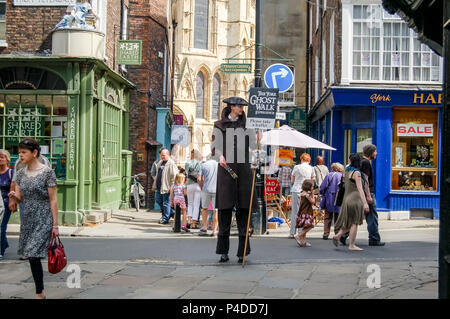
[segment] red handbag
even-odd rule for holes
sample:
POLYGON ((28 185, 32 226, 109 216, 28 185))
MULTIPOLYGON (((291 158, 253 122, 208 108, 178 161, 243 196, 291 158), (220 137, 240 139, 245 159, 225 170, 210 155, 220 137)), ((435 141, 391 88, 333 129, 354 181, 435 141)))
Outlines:
POLYGON ((65 254, 64 247, 61 242, 59 236, 55 236, 57 237, 52 237, 48 250, 48 271, 53 274, 59 273, 65 267, 67 263, 67 259, 65 254))

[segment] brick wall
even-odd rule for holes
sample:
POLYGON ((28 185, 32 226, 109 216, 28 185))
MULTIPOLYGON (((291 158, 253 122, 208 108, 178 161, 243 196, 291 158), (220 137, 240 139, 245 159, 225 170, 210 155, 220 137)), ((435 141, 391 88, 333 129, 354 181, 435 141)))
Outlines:
MULTIPOLYGON (((152 164, 156 158, 156 147, 147 145, 146 140, 156 140, 156 107, 167 107, 165 98, 163 94, 164 70, 164 59, 159 56, 160 51, 163 55, 168 41, 168 31, 167 21, 166 0, 130 0, 128 16, 128 39, 142 40, 142 64, 138 66, 127 66, 128 79, 137 85, 136 89, 130 97, 130 129, 129 140, 130 148, 133 152, 133 174, 150 170, 152 164), (137 154, 143 154, 143 159, 138 161, 137 154), (147 94, 151 88, 152 94, 147 94)), ((152 180, 148 173, 147 183, 151 186, 152 180)), ((172 61, 169 56, 168 62, 172 61)))
MULTIPOLYGON (((16 52, 41 53, 46 52, 51 53, 51 32, 66 12, 66 7, 50 7, 52 6, 43 7, 13 6, 13 0, 7 0, 6 15, 6 36, 7 48, 0 48, 0 54, 7 54, 16 52)), ((121 15, 121 0, 107 0, 107 23, 106 48, 107 66, 117 71, 117 65, 113 68, 115 49, 115 44, 120 35, 121 15)))
POLYGON ((12 4, 13 0, 7 0, 6 13, 6 36, 7 48, 0 48, 0 54, 6 54, 14 52, 27 52, 31 53, 42 52, 46 50, 51 50, 51 37, 50 32, 61 19, 65 12, 66 7, 17 7, 12 4))
POLYGON ((341 81, 341 64, 342 58, 341 54, 342 40, 342 6, 340 0, 327 0, 325 9, 323 0, 319 0, 319 26, 316 30, 316 22, 317 18, 316 11, 316 1, 310 1, 310 7, 312 7, 312 16, 309 18, 312 19, 312 42, 310 48, 310 65, 311 79, 310 84, 312 87, 311 93, 312 105, 314 104, 315 96, 315 82, 319 83, 320 90, 318 95, 322 95, 326 91, 322 82, 322 68, 325 68, 325 77, 327 80, 325 86, 329 86, 333 84, 339 84, 341 81), (330 24, 334 12, 334 79, 330 79, 330 24), (319 77, 316 79, 315 72, 316 56, 318 57, 319 63, 319 77), (322 60, 323 40, 325 40, 326 55, 324 60, 322 60))

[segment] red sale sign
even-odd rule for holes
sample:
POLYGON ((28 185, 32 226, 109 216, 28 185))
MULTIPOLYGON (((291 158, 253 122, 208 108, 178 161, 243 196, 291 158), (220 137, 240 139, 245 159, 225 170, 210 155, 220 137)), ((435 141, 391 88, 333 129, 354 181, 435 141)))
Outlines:
POLYGON ((266 182, 264 196, 268 196, 275 195, 280 193, 280 187, 279 183, 277 179, 266 179, 266 182))
POLYGON ((432 137, 433 135, 433 124, 397 124, 397 136, 413 137, 414 136, 425 136, 432 137))

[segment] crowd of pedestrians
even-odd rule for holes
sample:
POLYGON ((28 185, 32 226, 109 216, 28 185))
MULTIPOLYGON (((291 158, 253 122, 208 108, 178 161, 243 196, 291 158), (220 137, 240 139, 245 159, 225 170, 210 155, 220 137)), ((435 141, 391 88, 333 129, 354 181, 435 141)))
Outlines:
POLYGON ((171 157, 169 151, 165 148, 161 148, 159 152, 160 158, 152 164, 151 175, 153 178, 153 191, 155 191, 155 201, 159 205, 161 213, 160 224, 169 224, 170 218, 174 218, 176 206, 179 205, 182 213, 182 225, 181 230, 185 232, 189 232, 193 229, 199 229, 199 236, 208 236, 208 226, 211 225, 211 232, 209 236, 217 236, 218 220, 217 209, 215 209, 217 174, 218 162, 212 159, 210 154, 204 161, 200 161, 201 157, 200 153, 196 150, 191 150, 191 159, 186 163, 184 168, 177 166, 171 157))
POLYGON ((314 226, 314 208, 325 211, 324 220, 324 231, 322 237, 325 241, 329 238, 331 227, 334 223, 334 231, 333 242, 337 247, 339 243, 346 246, 346 239, 349 238, 349 250, 363 250, 355 245, 358 226, 362 224, 365 218, 369 237, 368 246, 384 246, 385 242, 381 242, 378 227, 378 216, 376 211, 375 190, 374 179, 371 161, 377 158, 376 145, 369 144, 364 147, 362 157, 358 154, 351 154, 346 167, 339 163, 332 163, 330 172, 322 157, 317 155, 314 168, 310 163, 311 159, 310 154, 304 153, 300 156, 300 163, 293 168, 287 167, 280 168, 278 175, 282 195, 291 194, 291 224, 289 238, 294 238, 301 247, 311 247, 310 243, 306 241, 306 235, 314 226), (341 181, 345 190, 343 200, 340 206, 335 203, 341 181), (290 183, 286 182, 290 179, 290 183))

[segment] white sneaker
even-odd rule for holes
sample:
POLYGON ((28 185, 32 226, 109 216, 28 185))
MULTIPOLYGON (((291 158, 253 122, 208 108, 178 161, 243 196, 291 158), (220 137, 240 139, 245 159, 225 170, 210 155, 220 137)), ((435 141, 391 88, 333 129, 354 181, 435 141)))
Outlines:
POLYGON ((0 255, 0 260, 3 260, 3 255, 0 255))

